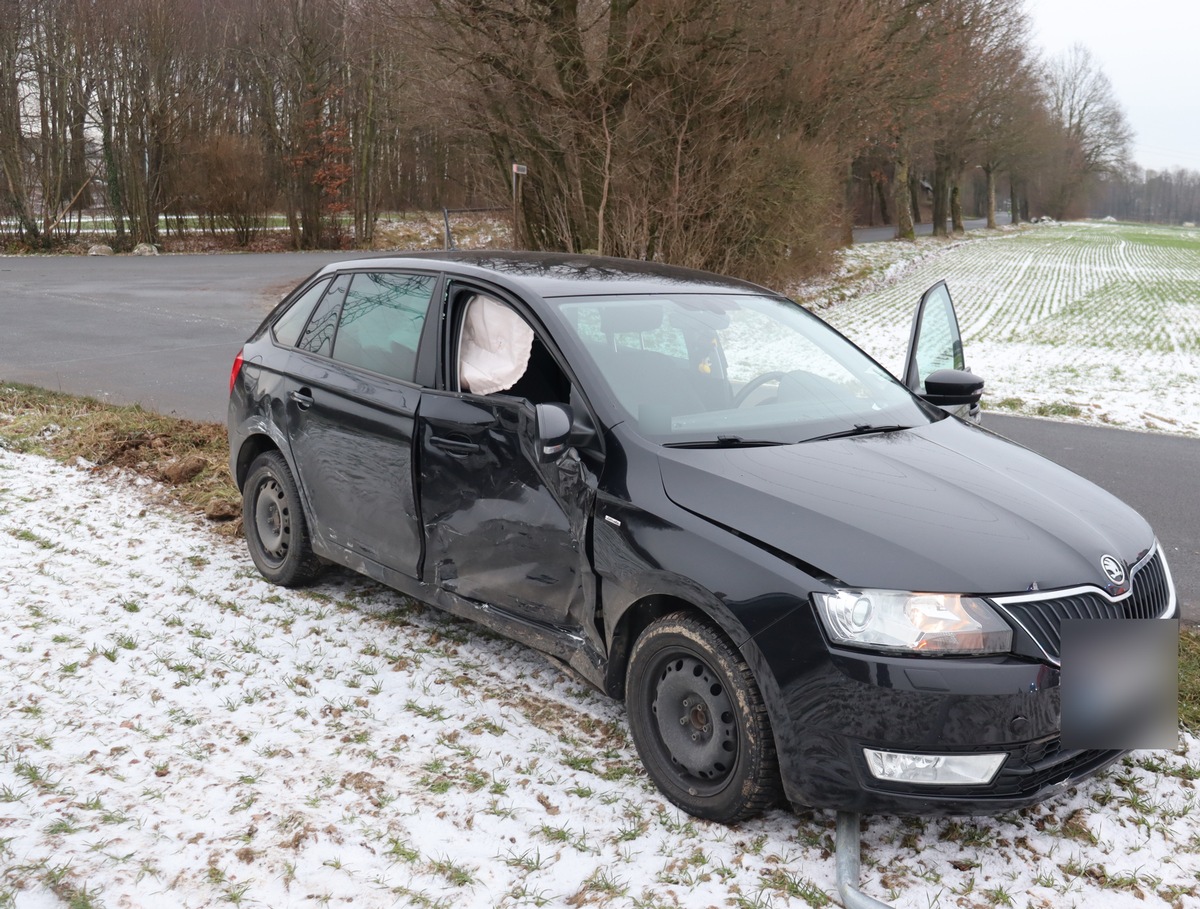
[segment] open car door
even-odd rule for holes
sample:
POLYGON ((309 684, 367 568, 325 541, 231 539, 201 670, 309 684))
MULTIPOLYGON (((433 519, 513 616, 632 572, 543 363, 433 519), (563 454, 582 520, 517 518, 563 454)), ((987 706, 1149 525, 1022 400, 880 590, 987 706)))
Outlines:
POLYGON ((980 399, 984 381, 976 377, 965 366, 961 335, 953 303, 945 282, 941 280, 923 294, 914 317, 903 378, 907 387, 915 393, 955 415, 977 422, 981 419, 980 399))

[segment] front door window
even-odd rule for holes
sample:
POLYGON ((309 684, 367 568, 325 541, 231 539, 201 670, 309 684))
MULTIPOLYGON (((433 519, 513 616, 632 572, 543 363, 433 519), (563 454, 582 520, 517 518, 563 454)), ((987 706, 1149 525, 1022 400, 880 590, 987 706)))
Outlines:
POLYGON ((905 377, 905 384, 916 393, 925 392, 925 380, 935 371, 945 369, 961 370, 965 368, 961 336, 951 297, 944 282, 940 282, 924 294, 915 317, 905 377))
POLYGON ((529 363, 534 333, 527 323, 509 307, 489 296, 475 294, 469 299, 463 321, 458 348, 459 361, 458 370, 460 389, 477 394, 490 394, 511 389, 525 373, 529 363))

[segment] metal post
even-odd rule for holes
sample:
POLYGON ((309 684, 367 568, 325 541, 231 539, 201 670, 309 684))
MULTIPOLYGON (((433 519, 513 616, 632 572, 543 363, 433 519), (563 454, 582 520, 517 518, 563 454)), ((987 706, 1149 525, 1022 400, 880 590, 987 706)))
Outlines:
POLYGON ((520 225, 520 209, 519 204, 522 179, 527 172, 527 165, 514 163, 512 165, 512 212, 513 234, 513 246, 516 250, 522 248, 520 225))
POLYGON ((893 909, 890 905, 863 894, 858 888, 860 880, 860 848, 859 815, 853 812, 839 811, 837 815, 836 828, 836 853, 835 857, 837 886, 844 906, 848 909, 893 909))

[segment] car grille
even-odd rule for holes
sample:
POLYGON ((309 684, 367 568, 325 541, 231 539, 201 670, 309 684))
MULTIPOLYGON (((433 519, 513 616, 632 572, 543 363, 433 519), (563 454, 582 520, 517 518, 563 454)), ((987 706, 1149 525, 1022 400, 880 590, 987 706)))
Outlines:
POLYGON ((1131 581, 1132 591, 1128 596, 1115 603, 1099 592, 1085 591, 1054 598, 1021 601, 1017 598, 1002 598, 998 601, 1011 616, 1017 620, 1045 653, 1055 661, 1059 661, 1061 644, 1061 622, 1066 619, 1150 619, 1162 616, 1171 606, 1171 587, 1161 554, 1156 549, 1152 557, 1134 570, 1131 581))

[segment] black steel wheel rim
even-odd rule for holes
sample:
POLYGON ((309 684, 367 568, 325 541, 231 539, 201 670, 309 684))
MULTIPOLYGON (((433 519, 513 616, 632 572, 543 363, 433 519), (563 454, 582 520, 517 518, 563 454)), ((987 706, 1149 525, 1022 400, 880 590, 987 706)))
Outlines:
POLYGON ((734 704, 724 680, 702 659, 690 652, 674 652, 658 662, 652 680, 651 711, 654 716, 662 758, 689 789, 701 794, 711 794, 721 790, 733 772, 737 761, 739 744, 734 704))
POLYGON ((267 560, 276 565, 281 564, 286 558, 290 543, 290 510, 286 495, 281 485, 275 477, 266 477, 259 486, 255 500, 254 519, 254 528, 262 551, 267 560))

